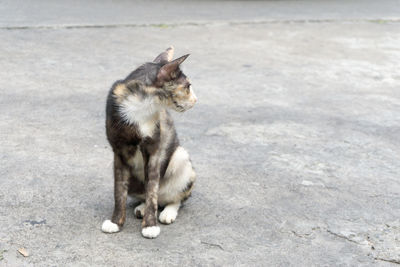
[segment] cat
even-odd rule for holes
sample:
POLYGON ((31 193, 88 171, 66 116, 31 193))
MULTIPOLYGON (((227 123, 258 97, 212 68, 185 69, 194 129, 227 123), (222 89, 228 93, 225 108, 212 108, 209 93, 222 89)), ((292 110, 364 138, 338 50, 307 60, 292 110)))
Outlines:
POLYGON ((170 109, 180 112, 184 112, 194 106, 197 100, 188 78, 179 68, 189 55, 185 55, 172 61, 174 48, 170 47, 150 62, 146 63, 135 70, 125 79, 116 81, 109 92, 106 107, 106 130, 107 138, 114 152, 114 194, 115 206, 111 220, 105 220, 102 225, 102 231, 108 233, 115 233, 121 230, 126 218, 126 204, 128 195, 142 201, 134 210, 135 216, 142 219, 142 235, 147 238, 155 238, 160 234, 160 229, 157 225, 158 206, 164 207, 158 218, 161 223, 168 224, 175 222, 181 203, 190 196, 196 177, 189 155, 185 149, 180 146, 172 118, 168 111, 170 109))

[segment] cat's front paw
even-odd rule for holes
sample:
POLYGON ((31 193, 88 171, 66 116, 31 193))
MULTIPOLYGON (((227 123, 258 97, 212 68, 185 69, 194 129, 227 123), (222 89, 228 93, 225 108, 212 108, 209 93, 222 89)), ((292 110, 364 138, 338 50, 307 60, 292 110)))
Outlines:
POLYGON ((176 218, 178 213, 176 209, 174 208, 169 208, 168 206, 160 213, 159 217, 159 221, 164 224, 170 224, 175 221, 176 218))
POLYGON ((112 222, 110 221, 112 220, 105 220, 102 225, 101 230, 105 233, 115 233, 120 231, 120 229, 118 225, 112 222))
POLYGON ((160 233, 160 227, 158 226, 147 226, 149 227, 144 227, 142 230, 142 235, 147 238, 156 238, 160 233))
POLYGON ((137 206, 134 210, 134 213, 137 218, 143 218, 144 215, 145 203, 141 203, 141 204, 137 206))

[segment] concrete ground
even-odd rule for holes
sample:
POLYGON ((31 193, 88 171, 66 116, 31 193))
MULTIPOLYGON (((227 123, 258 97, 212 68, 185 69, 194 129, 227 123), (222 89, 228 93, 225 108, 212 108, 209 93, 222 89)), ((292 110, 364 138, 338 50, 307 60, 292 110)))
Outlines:
POLYGON ((165 2, 93 1, 64 3, 47 0, 38 2, 22 1, 0 1, 0 266, 376 266, 390 266, 400 263, 400 14, 400 1, 303 1, 165 2), (175 114, 177 128, 183 145, 189 150, 198 175, 198 180, 192 197, 184 205, 175 224, 161 227, 161 235, 155 240, 143 239, 140 233, 140 221, 134 218, 133 203, 129 203, 127 222, 122 232, 110 235, 100 232, 101 221, 110 218, 113 208, 112 152, 105 138, 104 110, 107 91, 115 80, 124 77, 138 65, 153 58, 172 43, 178 55, 192 53, 184 65, 185 72, 192 80, 199 102, 193 109, 183 114, 175 114), (27 258, 16 251, 25 247, 27 258))

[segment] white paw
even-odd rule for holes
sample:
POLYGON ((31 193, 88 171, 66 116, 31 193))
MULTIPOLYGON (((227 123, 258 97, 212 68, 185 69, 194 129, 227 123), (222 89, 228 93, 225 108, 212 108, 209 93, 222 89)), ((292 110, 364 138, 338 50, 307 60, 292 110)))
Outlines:
POLYGON ((144 215, 145 203, 141 203, 141 204, 137 206, 134 210, 134 213, 137 218, 142 218, 144 215))
POLYGON ((101 230, 106 233, 115 233, 120 231, 119 227, 118 225, 114 223, 109 220, 105 220, 102 225, 101 230))
POLYGON ((167 206, 160 214, 159 217, 159 221, 164 224, 170 224, 175 221, 175 220, 177 216, 178 212, 176 209, 177 208, 171 208, 167 206))
POLYGON ((146 227, 142 229, 142 235, 147 238, 153 238, 157 237, 160 233, 160 227, 158 226, 149 226, 151 227, 146 227))

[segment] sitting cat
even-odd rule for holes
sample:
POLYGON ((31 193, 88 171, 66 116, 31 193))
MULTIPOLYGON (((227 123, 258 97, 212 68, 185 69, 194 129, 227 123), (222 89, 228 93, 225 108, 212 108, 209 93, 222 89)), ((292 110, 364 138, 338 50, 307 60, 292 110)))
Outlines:
POLYGON ((157 225, 157 216, 158 206, 164 207, 158 218, 161 223, 170 224, 176 219, 181 202, 188 198, 191 192, 196 176, 187 152, 180 146, 172 118, 166 109, 171 109, 181 112, 188 110, 196 103, 197 99, 191 87, 190 82, 180 69, 180 64, 190 55, 186 55, 172 61, 173 53, 173 48, 171 47, 158 56, 153 62, 144 64, 131 73, 126 79, 115 82, 108 95, 106 110, 106 131, 108 140, 114 152, 114 192, 115 206, 111 220, 105 220, 102 225, 102 232, 111 233, 120 231, 126 219, 126 203, 128 195, 140 200, 141 204, 135 208, 135 215, 139 218, 143 218, 142 225, 142 235, 147 238, 156 238, 159 234, 161 229, 157 225))

